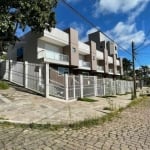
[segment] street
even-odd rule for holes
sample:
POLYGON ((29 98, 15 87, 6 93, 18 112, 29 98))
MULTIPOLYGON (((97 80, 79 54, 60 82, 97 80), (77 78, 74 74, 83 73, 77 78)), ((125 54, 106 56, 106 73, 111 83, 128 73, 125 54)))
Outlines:
POLYGON ((113 121, 104 123, 103 125, 94 126, 90 128, 83 128, 75 130, 69 128, 65 128, 54 131, 46 130, 42 130, 26 128, 25 129, 17 127, 13 127, 7 126, 9 127, 0 126, 0 149, 3 150, 9 149, 10 150, 23 150, 21 149, 28 150, 52 150, 50 149, 57 150, 57 149, 64 150, 84 150, 82 149, 91 150, 121 150, 149 150, 150 148, 150 98, 144 101, 137 105, 127 109, 122 112, 119 117, 113 118, 113 121))

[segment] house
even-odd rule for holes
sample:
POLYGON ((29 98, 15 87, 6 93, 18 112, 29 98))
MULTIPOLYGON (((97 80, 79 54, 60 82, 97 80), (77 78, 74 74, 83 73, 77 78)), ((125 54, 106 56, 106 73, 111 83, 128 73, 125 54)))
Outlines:
POLYGON ((88 35, 88 42, 84 43, 79 40, 78 36, 78 32, 74 29, 70 28, 64 31, 57 28, 52 28, 50 32, 46 30, 41 34, 36 34, 32 32, 27 33, 27 34, 20 38, 20 41, 16 43, 15 47, 8 52, 8 59, 20 61, 27 61, 33 63, 49 63, 49 67, 53 68, 53 69, 58 71, 58 74, 72 74, 76 75, 80 74, 87 75, 95 75, 99 77, 118 78, 123 74, 122 58, 118 58, 117 49, 117 45, 98 31, 88 35))

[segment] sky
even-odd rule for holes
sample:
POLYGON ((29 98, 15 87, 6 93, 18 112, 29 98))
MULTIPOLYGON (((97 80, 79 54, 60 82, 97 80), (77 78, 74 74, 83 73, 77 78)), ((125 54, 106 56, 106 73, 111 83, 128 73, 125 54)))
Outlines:
POLYGON ((56 20, 57 22, 56 27, 61 29, 65 29, 69 27, 75 28, 79 33, 79 37, 81 41, 87 41, 87 35, 92 32, 95 32, 98 28, 110 37, 119 44, 118 51, 120 57, 125 57, 131 60, 131 42, 134 41, 136 50, 136 61, 135 63, 136 67, 143 65, 147 65, 150 66, 150 28, 150 0, 67 0, 65 1, 91 22, 95 25, 96 28, 90 25, 83 19, 73 11, 60 0, 55 11, 56 13, 56 20))
MULTIPOLYGON (((71 27, 75 29, 79 32, 79 38, 82 42, 87 41, 87 35, 98 30, 99 29, 110 37, 119 44, 118 49, 119 57, 125 57, 131 60, 131 42, 134 41, 136 50, 136 60, 135 64, 137 68, 142 65, 146 65, 150 66, 150 22, 150 0, 65 0, 65 1, 96 26, 94 27, 89 24, 82 18, 66 5, 63 2, 63 0, 59 0, 56 9, 55 7, 56 19, 56 27, 60 29, 65 29, 71 27)), ((19 28, 16 34, 20 36, 23 34, 19 28)), ((30 30, 27 26, 25 33, 30 30)))

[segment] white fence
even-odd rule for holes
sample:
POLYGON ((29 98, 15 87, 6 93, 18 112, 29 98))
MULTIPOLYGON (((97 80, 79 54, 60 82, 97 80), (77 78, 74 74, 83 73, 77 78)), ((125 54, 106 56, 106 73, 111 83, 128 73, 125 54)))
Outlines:
POLYGON ((44 94, 45 90, 44 81, 44 65, 40 64, 34 64, 26 62, 10 61, 7 60, 0 63, 0 77, 11 82, 19 85, 36 92, 42 94, 44 94))
POLYGON ((53 72, 50 81, 50 90, 49 94, 53 96, 67 100, 69 100, 76 99, 80 97, 99 96, 108 96, 120 94, 125 94, 129 92, 132 92, 133 86, 133 82, 131 81, 119 80, 115 80, 108 78, 103 78, 99 79, 95 76, 90 76, 76 75, 78 76, 73 75, 69 75, 65 74, 64 76, 62 75, 58 75, 57 72, 52 69, 50 69, 50 72, 53 72), (54 80, 53 78, 54 75, 54 80), (56 81, 57 79, 57 83, 56 81))
POLYGON ((55 70, 51 68, 49 68, 49 64, 34 64, 34 63, 10 61, 7 60, 0 63, 0 77, 4 79, 17 84, 31 90, 46 96, 46 97, 50 96, 57 97, 62 99, 69 100, 76 99, 80 97, 99 96, 104 96, 120 94, 124 94, 128 92, 132 92, 133 86, 133 82, 131 81, 119 80, 115 80, 108 78, 102 78, 100 79, 95 76, 71 75, 61 75, 55 70))

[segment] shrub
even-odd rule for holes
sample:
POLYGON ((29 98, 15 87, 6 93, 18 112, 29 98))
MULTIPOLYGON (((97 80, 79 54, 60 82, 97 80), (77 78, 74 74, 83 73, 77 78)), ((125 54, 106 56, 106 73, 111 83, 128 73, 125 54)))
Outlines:
POLYGON ((4 81, 0 81, 0 89, 4 89, 2 90, 7 89, 9 88, 9 87, 8 83, 4 81))
POLYGON ((97 100, 92 99, 88 98, 84 97, 86 98, 78 98, 78 101, 91 102, 97 102, 97 100))

